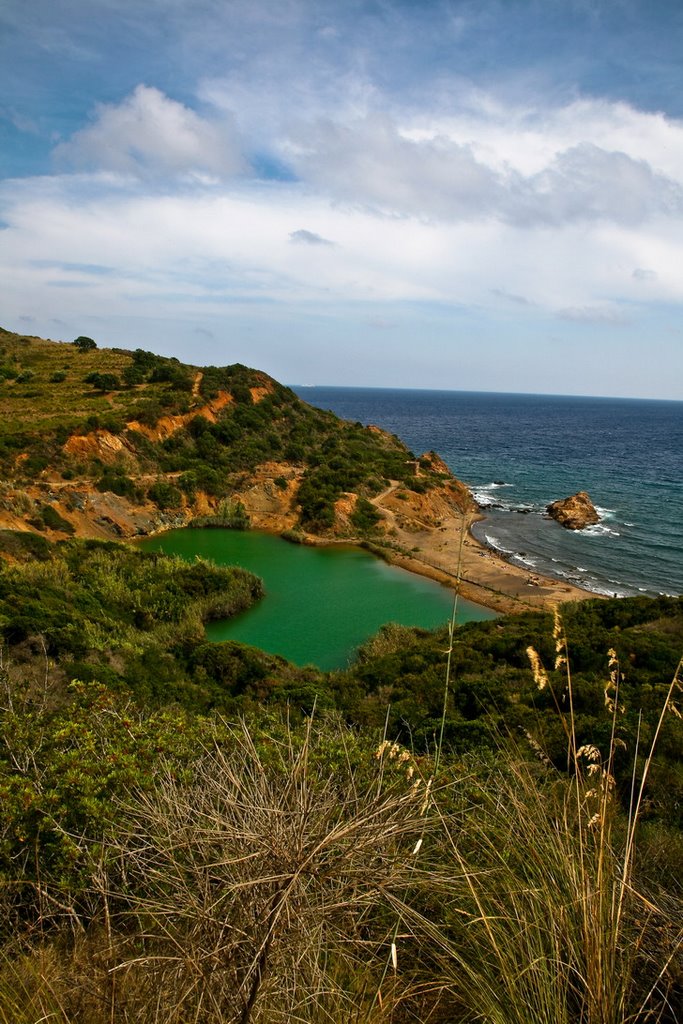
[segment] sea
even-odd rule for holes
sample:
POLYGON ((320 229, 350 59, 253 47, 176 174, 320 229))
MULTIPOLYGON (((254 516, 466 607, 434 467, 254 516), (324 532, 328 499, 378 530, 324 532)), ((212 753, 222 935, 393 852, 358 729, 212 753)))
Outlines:
POLYGON ((569 581, 595 593, 613 596, 683 594, 683 402, 629 399, 382 388, 293 387, 304 401, 350 420, 379 426, 399 436, 416 455, 435 449, 457 477, 469 485, 485 516, 472 530, 478 539, 514 563, 556 578, 569 581), (600 516, 600 523, 580 531, 569 531, 546 516, 546 505, 581 490, 588 492, 600 516))

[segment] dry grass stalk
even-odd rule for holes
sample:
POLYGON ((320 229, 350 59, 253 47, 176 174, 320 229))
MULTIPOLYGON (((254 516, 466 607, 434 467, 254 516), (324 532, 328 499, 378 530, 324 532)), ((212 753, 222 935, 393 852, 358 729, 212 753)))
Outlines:
POLYGON ((212 750, 200 761, 191 786, 180 784, 169 773, 153 794, 143 794, 129 807, 130 827, 118 841, 120 868, 119 893, 128 891, 126 918, 142 938, 141 955, 121 961, 116 971, 140 978, 147 1004, 160 998, 165 1022, 185 1022, 191 1007, 196 1019, 238 1023, 336 1019, 341 1006, 352 1020, 356 1004, 349 994, 351 978, 367 978, 388 925, 386 917, 387 895, 406 888, 407 866, 399 851, 414 846, 429 824, 419 810, 423 796, 407 777, 400 757, 378 791, 374 771, 352 767, 349 751, 340 751, 342 762, 334 775, 316 760, 331 736, 311 722, 304 743, 298 748, 291 733, 283 743, 258 747, 246 729, 239 730, 234 751, 212 750))

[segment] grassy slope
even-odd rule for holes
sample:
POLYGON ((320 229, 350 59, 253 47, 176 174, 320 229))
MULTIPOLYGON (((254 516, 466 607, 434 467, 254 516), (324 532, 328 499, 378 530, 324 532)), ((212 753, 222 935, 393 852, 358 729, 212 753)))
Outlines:
MULTIPOLYGON (((70 540, 54 545, 35 535, 0 531, 0 551, 12 557, 12 564, 0 564, 0 635, 17 673, 40 680, 47 656, 62 687, 72 678, 105 683, 112 690, 131 694, 138 702, 159 705, 175 702, 199 714, 215 709, 230 713, 271 705, 290 705, 296 713, 309 714, 313 706, 337 710, 357 726, 408 743, 422 753, 433 747, 443 712, 446 749, 462 751, 495 746, 509 735, 539 742, 559 769, 566 763, 567 744, 558 710, 567 709, 562 673, 548 672, 555 689, 539 692, 530 671, 526 648, 533 645, 548 668, 554 661, 551 617, 534 612, 460 627, 451 660, 452 684, 444 707, 443 684, 448 639, 444 631, 433 633, 392 626, 364 645, 350 671, 331 673, 293 667, 284 660, 238 643, 213 644, 205 641, 202 622, 243 609, 262 594, 259 582, 247 572, 198 562, 192 564, 110 543, 70 540)), ((629 779, 638 729, 645 744, 652 734, 664 693, 683 647, 683 598, 583 602, 566 608, 574 686, 573 709, 578 742, 607 746, 613 726, 605 698, 609 651, 614 650, 622 667, 620 716, 615 733, 623 744, 614 766, 619 780, 629 779)), ((652 775, 652 812, 678 816, 683 806, 683 781, 679 752, 683 737, 682 722, 671 715, 660 740, 660 761, 652 775)))

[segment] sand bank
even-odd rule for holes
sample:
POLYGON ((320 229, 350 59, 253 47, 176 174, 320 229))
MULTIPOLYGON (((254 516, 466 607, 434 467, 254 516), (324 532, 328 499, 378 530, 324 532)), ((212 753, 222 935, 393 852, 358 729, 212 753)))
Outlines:
POLYGON ((472 523, 485 517, 478 513, 461 514, 454 512, 442 519, 440 526, 419 530, 402 528, 398 522, 394 526, 394 541, 398 550, 389 550, 386 555, 392 563, 451 586, 455 585, 458 578, 458 563, 460 558, 461 595, 469 600, 502 613, 518 612, 527 609, 546 610, 566 601, 593 599, 600 596, 563 581, 550 578, 506 561, 502 556, 481 544, 471 533, 472 523))

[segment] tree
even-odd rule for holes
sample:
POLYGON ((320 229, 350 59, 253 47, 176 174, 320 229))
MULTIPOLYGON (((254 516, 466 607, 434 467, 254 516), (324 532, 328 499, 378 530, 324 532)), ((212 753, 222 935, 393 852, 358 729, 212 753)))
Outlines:
POLYGON ((79 336, 71 343, 81 352, 91 351, 97 348, 97 343, 92 338, 85 336, 79 336))
POLYGON ((89 374, 84 378, 85 382, 92 385, 95 389, 103 392, 117 390, 121 389, 121 383, 119 379, 115 374, 109 373, 100 373, 96 371, 89 374))

